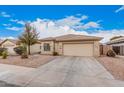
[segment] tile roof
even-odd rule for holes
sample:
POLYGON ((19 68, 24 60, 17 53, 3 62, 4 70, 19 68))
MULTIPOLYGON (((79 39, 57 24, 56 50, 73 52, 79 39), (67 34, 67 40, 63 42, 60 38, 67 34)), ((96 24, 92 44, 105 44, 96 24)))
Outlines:
POLYGON ((112 44, 124 42, 124 36, 121 37, 113 40, 112 40, 106 43, 108 44, 112 44))
POLYGON ((1 44, 1 43, 4 41, 0 39, 0 46, 1 44))
POLYGON ((65 35, 54 37, 50 37, 42 39, 40 40, 43 41, 49 41, 53 40, 58 41, 70 41, 83 40, 101 40, 103 38, 99 37, 91 36, 82 35, 68 34, 69 35, 65 35))
MULTIPOLYGON (((13 43, 18 45, 19 43, 20 45, 20 41, 15 39, 7 39, 3 40, 0 40, 0 44, 1 44, 7 41, 7 40, 13 43)), ((38 41, 37 44, 40 44, 42 42, 38 41)))
POLYGON ((6 40, 2 40, 1 39, 0 44, 2 44, 8 40, 13 43, 16 44, 18 43, 18 40, 12 39, 4 39, 6 40))
POLYGON ((40 41, 48 41, 55 40, 55 38, 53 37, 48 37, 46 38, 40 39, 40 41))
POLYGON ((0 39, 0 44, 3 40, 0 39))

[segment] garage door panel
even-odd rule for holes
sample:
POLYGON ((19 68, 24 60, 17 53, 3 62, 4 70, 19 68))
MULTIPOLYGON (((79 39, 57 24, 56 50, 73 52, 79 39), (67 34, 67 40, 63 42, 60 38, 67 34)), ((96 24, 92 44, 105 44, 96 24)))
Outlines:
POLYGON ((4 47, 7 48, 7 51, 9 55, 16 55, 16 54, 14 50, 15 47, 11 46, 13 47, 9 46, 11 47, 4 47))
POLYGON ((63 47, 63 54, 69 56, 93 56, 93 44, 64 44, 63 47))

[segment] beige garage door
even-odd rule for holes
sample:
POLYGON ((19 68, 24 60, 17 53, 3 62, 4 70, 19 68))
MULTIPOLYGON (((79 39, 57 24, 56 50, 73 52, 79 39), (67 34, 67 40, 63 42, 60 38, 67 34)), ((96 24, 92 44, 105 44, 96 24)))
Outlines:
POLYGON ((14 52, 14 47, 12 46, 8 46, 10 47, 4 47, 7 48, 8 54, 11 55, 16 55, 15 50, 14 52))
POLYGON ((63 47, 63 54, 69 56, 93 56, 93 44, 64 44, 63 47))

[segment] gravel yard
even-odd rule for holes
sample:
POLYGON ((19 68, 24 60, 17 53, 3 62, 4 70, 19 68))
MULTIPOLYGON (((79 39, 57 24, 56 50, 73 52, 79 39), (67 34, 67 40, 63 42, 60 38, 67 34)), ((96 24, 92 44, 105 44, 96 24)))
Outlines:
POLYGON ((124 58, 116 57, 117 58, 107 57, 100 57, 98 58, 97 58, 100 63, 113 75, 115 79, 122 80, 124 80, 124 58))
POLYGON ((30 55, 28 59, 21 59, 21 57, 19 56, 8 56, 7 59, 4 59, 0 58, 0 63, 5 64, 15 65, 29 67, 36 68, 42 65, 47 63, 52 60, 56 58, 55 56, 45 55, 30 55))

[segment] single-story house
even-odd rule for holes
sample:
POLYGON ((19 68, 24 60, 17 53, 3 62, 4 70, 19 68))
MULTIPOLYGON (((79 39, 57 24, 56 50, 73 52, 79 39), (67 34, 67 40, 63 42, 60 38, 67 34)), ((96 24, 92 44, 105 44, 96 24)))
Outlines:
MULTIPOLYGON (((7 40, 3 40, 0 44, 0 47, 8 49, 7 50, 9 55, 16 55, 15 51, 14 50, 15 47, 19 46, 19 44, 18 40, 9 39, 5 39, 7 40)), ((41 48, 41 44, 42 43, 38 42, 37 43, 31 46, 31 52, 32 54, 41 52, 40 46, 41 48)))
POLYGON ((41 41, 41 54, 53 54, 53 52, 57 52, 59 55, 72 56, 98 56, 100 55, 99 42, 102 38, 101 37, 89 36, 81 35, 67 34, 69 35, 65 35, 56 37, 50 37, 39 40, 41 41))
POLYGON ((113 46, 112 47, 112 48, 116 53, 116 54, 120 55, 124 55, 124 36, 121 36, 119 37, 109 41, 108 43, 107 41, 107 45, 113 46))

